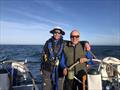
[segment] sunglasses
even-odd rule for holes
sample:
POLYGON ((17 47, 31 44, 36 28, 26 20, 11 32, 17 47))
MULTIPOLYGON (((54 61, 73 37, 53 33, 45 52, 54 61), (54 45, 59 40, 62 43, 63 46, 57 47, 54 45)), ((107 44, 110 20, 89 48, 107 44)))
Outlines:
POLYGON ((79 38, 79 35, 71 35, 70 38, 79 38))
POLYGON ((61 34, 61 32, 55 32, 52 34, 61 34))

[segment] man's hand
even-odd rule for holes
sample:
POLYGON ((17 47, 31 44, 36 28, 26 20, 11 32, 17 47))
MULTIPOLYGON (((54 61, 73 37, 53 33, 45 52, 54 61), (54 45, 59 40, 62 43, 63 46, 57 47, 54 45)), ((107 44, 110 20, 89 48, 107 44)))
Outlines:
POLYGON ((80 58, 80 64, 82 64, 88 61, 87 58, 80 58))
POLYGON ((66 76, 68 72, 67 68, 64 68, 63 71, 63 75, 66 76))

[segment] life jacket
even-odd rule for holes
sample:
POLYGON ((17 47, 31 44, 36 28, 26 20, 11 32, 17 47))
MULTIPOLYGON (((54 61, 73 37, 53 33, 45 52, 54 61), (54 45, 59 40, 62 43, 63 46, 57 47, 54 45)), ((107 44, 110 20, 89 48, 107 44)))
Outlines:
POLYGON ((58 90, 58 68, 59 64, 55 66, 56 62, 57 61, 59 61, 60 62, 62 50, 63 50, 63 39, 61 38, 60 40, 56 41, 55 42, 54 38, 50 38, 52 39, 49 39, 47 47, 48 49, 48 59, 51 63, 53 60, 53 63, 55 62, 55 65, 54 63, 52 67, 52 68, 51 72, 52 70, 51 74, 52 86, 52 90, 58 90))
POLYGON ((57 41, 56 41, 52 38, 51 38, 48 43, 48 49, 49 53, 48 57, 49 55, 48 60, 54 60, 59 59, 60 61, 61 56, 60 58, 63 48, 63 39, 61 39, 57 41))

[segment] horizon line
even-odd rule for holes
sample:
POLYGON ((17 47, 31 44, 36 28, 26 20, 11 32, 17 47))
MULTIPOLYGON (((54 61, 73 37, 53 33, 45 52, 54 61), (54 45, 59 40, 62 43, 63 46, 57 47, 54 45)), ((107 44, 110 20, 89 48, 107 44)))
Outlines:
MULTIPOLYGON (((100 46, 120 46, 120 45, 116 44, 117 45, 107 44, 91 44, 89 45, 100 46)), ((0 44, 1 45, 45 45, 43 44, 0 44)))

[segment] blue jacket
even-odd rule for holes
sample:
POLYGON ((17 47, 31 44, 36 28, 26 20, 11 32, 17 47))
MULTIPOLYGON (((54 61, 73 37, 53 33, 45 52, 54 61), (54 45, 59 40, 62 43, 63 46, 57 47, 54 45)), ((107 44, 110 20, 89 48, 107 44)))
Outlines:
POLYGON ((91 65, 95 64, 94 63, 92 59, 93 59, 92 53, 91 55, 90 51, 86 51, 86 58, 90 59, 87 64, 91 65))

